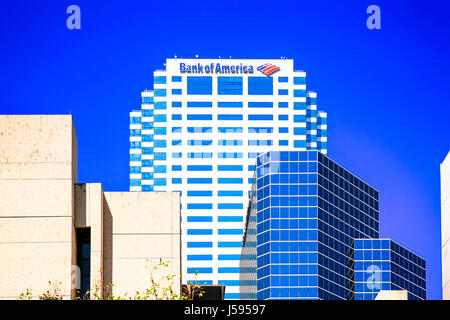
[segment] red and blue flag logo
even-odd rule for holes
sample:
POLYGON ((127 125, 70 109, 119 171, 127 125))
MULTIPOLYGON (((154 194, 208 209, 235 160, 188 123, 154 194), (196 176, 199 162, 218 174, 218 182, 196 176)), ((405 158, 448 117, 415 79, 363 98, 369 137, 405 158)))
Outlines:
POLYGON ((268 76, 280 70, 280 69, 278 66, 267 63, 263 65, 262 65, 257 68, 257 70, 261 71, 263 73, 268 76))

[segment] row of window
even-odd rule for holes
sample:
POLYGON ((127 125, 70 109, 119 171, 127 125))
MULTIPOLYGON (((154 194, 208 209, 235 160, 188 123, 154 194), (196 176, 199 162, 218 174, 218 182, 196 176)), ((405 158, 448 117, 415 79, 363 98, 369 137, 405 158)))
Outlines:
MULTIPOLYGON (((213 229, 187 229, 187 235, 213 235, 213 229)), ((242 235, 242 229, 217 229, 217 235, 242 235)))
MULTIPOLYGON (((187 76, 187 95, 212 95, 212 77, 208 76, 187 76)), ((243 77, 218 77, 217 86, 217 95, 243 95, 243 77)), ((248 95, 273 95, 274 87, 272 77, 248 77, 248 95)), ((293 89, 293 97, 306 97, 306 90, 302 89, 293 89)), ((154 89, 154 97, 166 97, 166 89, 154 89)), ((182 89, 172 89, 172 95, 177 95, 182 94, 182 89)), ((288 95, 288 89, 279 89, 279 95, 288 95)), ((164 84, 162 80, 159 84, 164 84)))
MULTIPOLYGON (((274 133, 274 128, 272 127, 248 127, 248 133, 274 133)), ((190 133, 213 133, 213 127, 187 127, 187 131, 190 133)), ((217 130, 218 133, 243 133, 243 127, 218 127, 217 130)), ((308 130, 304 127, 294 127, 294 135, 306 135, 308 130)), ((289 133, 289 127, 278 127, 278 133, 289 133)), ((172 127, 172 133, 183 133, 183 128, 181 127, 172 127)))
MULTIPOLYGON (((234 79, 238 78, 243 78, 241 77, 224 77, 218 76, 220 77, 217 77, 219 81, 232 83, 237 81, 238 82, 240 81, 234 79)), ((293 84, 296 85, 302 85, 306 84, 306 78, 304 77, 293 77, 293 84)), ((167 77, 165 76, 155 76, 154 83, 157 84, 167 84, 167 77)), ((171 82, 176 83, 181 83, 182 81, 182 77, 180 76, 171 76, 171 82)), ((290 78, 285 76, 281 76, 277 78, 279 83, 288 83, 290 78)), ((274 78, 276 77, 271 77, 274 78)))
MULTIPOLYGON (((201 215, 203 216, 188 216, 187 218, 187 222, 213 222, 213 216, 205 216, 201 215)), ((217 218, 217 222, 243 222, 243 217, 241 216, 218 216, 217 218)))
MULTIPOLYGON (((141 136, 143 141, 153 141, 152 135, 143 134, 141 129, 130 129, 130 136, 132 137, 141 136)), ((243 127, 218 127, 218 133, 243 133, 243 127)), ((143 129, 152 129, 154 130, 153 134, 156 136, 161 135, 167 135, 167 131, 166 127, 153 127, 153 123, 148 123, 152 125, 146 128, 143 123, 143 129)), ((191 133, 212 133, 212 127, 188 127, 187 130, 191 133)), ((304 128, 294 128, 294 135, 304 135, 305 133, 304 128)), ((259 133, 268 133, 264 131, 266 127, 259 129, 256 127, 250 127, 254 132, 259 133)), ((171 132, 179 133, 183 132, 181 127, 173 127, 171 132)), ((288 133, 289 128, 283 127, 279 127, 279 133, 288 133)), ((326 130, 318 130, 316 133, 323 137, 326 130)))
MULTIPOLYGON (((200 241, 194 242, 191 241, 187 242, 187 248, 213 248, 214 244, 212 241, 200 241)), ((236 241, 232 242, 228 241, 218 241, 217 243, 217 247, 220 248, 238 248, 242 247, 242 242, 238 242, 236 241)))
MULTIPOLYGON (((250 114, 247 116, 247 120, 252 121, 270 121, 274 119, 274 114, 250 114)), ((217 120, 228 121, 235 121, 244 120, 244 116, 241 114, 217 114, 217 120)), ((213 120, 213 114, 187 114, 186 117, 187 120, 193 120, 208 121, 213 120)), ((167 122, 167 116, 164 114, 154 115, 154 122, 157 123, 163 122, 167 122)), ((294 122, 306 122, 306 115, 294 115, 294 122)), ((180 114, 172 114, 171 117, 172 120, 182 120, 184 115, 180 114)), ((278 115, 278 120, 283 121, 289 120, 289 115, 278 115)), ((145 129, 144 124, 147 124, 142 122, 142 128, 145 129)), ((149 126, 148 129, 152 129, 149 126)))
MULTIPOLYGON (((186 105, 188 109, 189 108, 213 108, 213 102, 209 101, 188 101, 186 105)), ((233 102, 220 102, 221 101, 217 102, 217 108, 244 108, 244 103, 239 101, 233 102)), ((274 102, 248 102, 247 105, 248 108, 274 108, 274 102)), ((309 105, 307 102, 294 102, 293 104, 294 110, 306 110, 309 105)), ((158 101, 154 103, 154 110, 163 110, 167 109, 167 101, 158 101)), ((141 115, 143 117, 149 117, 153 116, 153 110, 149 109, 143 109, 141 115)), ((171 106, 173 108, 182 108, 182 101, 172 101, 171 106)), ((278 102, 278 108, 289 108, 289 102, 278 102)), ((313 116, 317 116, 317 111, 315 110, 307 110, 313 116)), ((140 118, 138 117, 131 117, 134 118, 140 118)))

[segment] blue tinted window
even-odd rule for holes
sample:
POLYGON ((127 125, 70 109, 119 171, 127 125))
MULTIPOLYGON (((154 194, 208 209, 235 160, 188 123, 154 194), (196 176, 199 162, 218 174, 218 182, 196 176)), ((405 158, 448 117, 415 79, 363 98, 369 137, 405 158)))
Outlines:
POLYGON ((212 165, 188 165, 187 168, 188 171, 212 171, 212 165))
POLYGON ((180 76, 172 76, 172 82, 182 82, 182 77, 180 76))
POLYGON ((248 77, 248 94, 251 95, 273 95, 273 78, 271 77, 248 77))
POLYGON ((187 79, 187 94, 190 95, 211 95, 212 93, 212 77, 192 76, 188 76, 187 79))
POLYGON ((248 102, 248 107, 251 108, 273 108, 273 103, 271 102, 248 102))
POLYGON ((208 197, 212 196, 212 191, 188 191, 187 194, 189 196, 197 196, 201 197, 205 196, 208 197))
POLYGON ((288 77, 278 77, 278 82, 281 83, 287 83, 288 81, 288 77))
POLYGON ((260 114, 256 115, 248 115, 248 120, 273 120, 273 115, 265 115, 260 114))
POLYGON ((154 96, 157 97, 165 97, 166 95, 166 89, 155 89, 154 92, 154 96))
POLYGON ((241 127, 219 127, 218 130, 219 133, 241 133, 243 132, 243 128, 241 127))
POLYGON ((294 89, 294 97, 306 97, 306 90, 300 89, 294 89))
POLYGON ((187 107, 190 108, 211 108, 212 106, 212 102, 206 102, 202 101, 200 102, 196 102, 188 101, 187 103, 187 107))
POLYGON ((306 80, 305 82, 306 78, 304 77, 294 77, 294 84, 297 85, 301 85, 306 84, 306 80))
POLYGON ((249 127, 248 130, 249 133, 273 133, 273 128, 271 127, 249 127))
POLYGON ((241 102, 218 102, 218 108, 241 108, 243 107, 243 103, 241 102))
POLYGON ((218 120, 242 120, 243 118, 244 117, 240 114, 219 114, 218 116, 218 120))
POLYGON ((218 77, 218 94, 221 95, 242 95, 243 91, 243 82, 242 77, 218 77))
POLYGON ((212 120, 212 115, 210 114, 188 114, 187 116, 187 120, 212 120))
POLYGON ((294 102, 294 110, 306 110, 306 103, 304 102, 294 102))
POLYGON ((156 76, 155 79, 154 83, 157 84, 166 84, 166 77, 164 76, 156 76))
POLYGON ((157 110, 166 109, 166 102, 158 101, 159 102, 155 102, 154 107, 157 110))

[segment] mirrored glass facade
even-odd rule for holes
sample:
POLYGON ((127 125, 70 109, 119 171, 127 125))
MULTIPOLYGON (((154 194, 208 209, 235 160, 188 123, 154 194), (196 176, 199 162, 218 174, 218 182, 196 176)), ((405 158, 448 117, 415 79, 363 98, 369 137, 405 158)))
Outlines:
POLYGON ((284 151, 280 152, 269 152, 257 157, 256 168, 244 234, 241 261, 241 299, 355 299, 354 268, 355 264, 353 247, 355 239, 377 239, 379 235, 379 214, 378 191, 318 151, 284 151), (250 268, 252 261, 256 256, 256 266, 250 268))
POLYGON ((352 276, 354 281, 354 300, 373 300, 380 290, 408 290, 408 300, 417 300, 426 299, 426 277, 425 260, 389 239, 356 239, 354 243, 354 275, 352 276))

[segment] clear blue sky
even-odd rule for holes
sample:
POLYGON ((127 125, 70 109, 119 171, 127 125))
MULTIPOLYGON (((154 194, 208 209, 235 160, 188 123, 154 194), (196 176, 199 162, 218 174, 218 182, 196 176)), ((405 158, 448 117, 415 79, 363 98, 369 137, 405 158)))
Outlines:
POLYGON ((78 178, 80 182, 101 182, 106 191, 127 191, 128 187, 129 111, 140 108, 140 91, 152 88, 152 70, 163 68, 165 57, 198 57, 269 58, 287 57, 294 59, 296 69, 307 71, 307 89, 318 91, 318 108, 328 112, 329 156, 372 185, 380 191, 380 220, 381 236, 391 238, 427 259, 428 299, 441 299, 439 166, 449 150, 450 96, 450 4, 445 1, 378 0, 338 1, 311 0, 277 1, 81 1, 29 1, 17 0, 0 3, 0 114, 73 114, 79 145, 79 163, 78 178), (66 27, 66 7, 75 3, 81 7, 81 30, 70 31, 66 27), (367 30, 366 25, 366 8, 373 3, 381 8, 381 30, 367 30))

